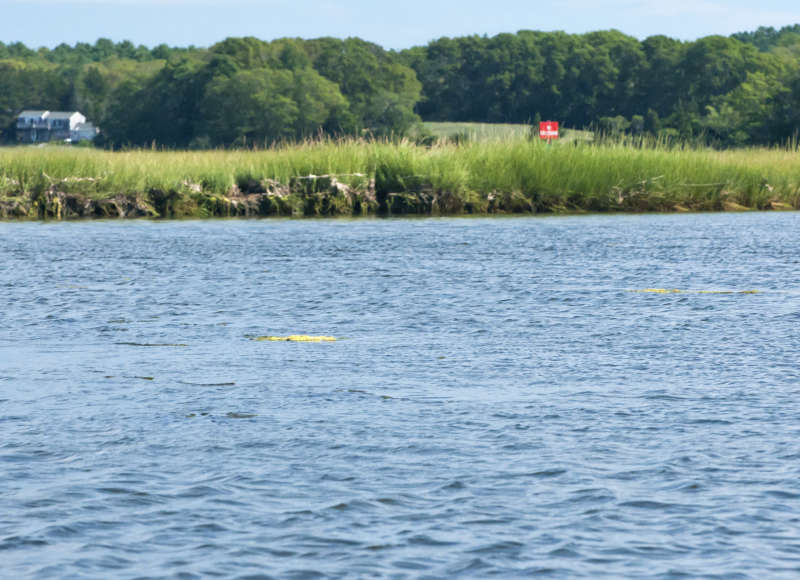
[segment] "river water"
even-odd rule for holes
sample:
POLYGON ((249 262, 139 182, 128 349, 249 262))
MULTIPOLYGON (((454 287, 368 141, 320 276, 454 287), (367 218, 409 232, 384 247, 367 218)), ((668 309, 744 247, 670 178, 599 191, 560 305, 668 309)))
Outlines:
POLYGON ((800 217, 795 213, 415 220, 112 222, 0 224, 0 573, 6 578, 435 578, 500 576, 797 578, 800 567, 800 217), (331 343, 258 342, 254 336, 329 335, 340 339, 331 343), (635 292, 646 289, 681 289, 680 293, 635 292))

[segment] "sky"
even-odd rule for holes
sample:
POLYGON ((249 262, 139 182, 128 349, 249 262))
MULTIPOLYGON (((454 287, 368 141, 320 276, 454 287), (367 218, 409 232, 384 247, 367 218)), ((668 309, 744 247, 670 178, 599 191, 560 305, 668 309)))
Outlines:
POLYGON ((526 29, 580 33, 614 28, 639 38, 657 34, 688 40, 714 34, 727 35, 764 26, 780 27, 800 22, 800 3, 796 0, 366 0, 0 0, 0 41, 7 43, 21 41, 30 47, 55 46, 61 43, 92 42, 101 37, 153 46, 163 43, 173 46, 209 46, 229 36, 253 36, 266 40, 283 37, 315 38, 322 36, 346 37, 356 36, 390 49, 400 49, 423 44, 442 36, 489 35, 526 29))

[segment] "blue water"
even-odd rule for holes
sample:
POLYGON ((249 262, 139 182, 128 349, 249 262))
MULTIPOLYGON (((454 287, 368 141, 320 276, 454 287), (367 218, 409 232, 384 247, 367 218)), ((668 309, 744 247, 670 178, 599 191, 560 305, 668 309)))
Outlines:
POLYGON ((800 568, 800 213, 701 215, 331 221, 92 222, 0 225, 0 574, 4 578, 443 578, 460 577, 797 578, 800 568), (333 335, 336 343, 256 342, 251 337, 294 334, 333 335), (682 289, 674 295, 630 292, 648 288, 682 289))

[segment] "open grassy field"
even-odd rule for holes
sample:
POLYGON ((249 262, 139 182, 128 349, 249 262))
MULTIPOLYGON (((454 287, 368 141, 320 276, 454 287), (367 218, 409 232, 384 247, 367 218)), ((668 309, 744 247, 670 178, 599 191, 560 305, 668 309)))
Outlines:
MULTIPOLYGON (((443 122, 423 122, 423 130, 440 139, 454 139, 466 137, 466 140, 481 142, 491 141, 528 139, 534 136, 532 125, 524 124, 469 123, 443 122)), ((592 133, 588 131, 583 131, 567 129, 560 142, 567 142, 578 140, 585 141, 592 140, 592 133)))
POLYGON ((468 140, 481 141, 518 139, 527 139, 531 134, 532 126, 525 124, 499 124, 477 123, 431 122, 424 122, 423 129, 438 138, 449 139, 466 136, 468 140))
POLYGON ((800 157, 793 151, 778 149, 750 149, 723 151, 651 145, 575 143, 552 148, 536 140, 505 140, 422 147, 409 142, 322 141, 259 151, 172 152, 147 150, 119 152, 57 147, 0 149, 0 216, 6 219, 27 219, 89 217, 186 217, 282 215, 293 216, 390 214, 461 214, 570 212, 800 209, 800 157))

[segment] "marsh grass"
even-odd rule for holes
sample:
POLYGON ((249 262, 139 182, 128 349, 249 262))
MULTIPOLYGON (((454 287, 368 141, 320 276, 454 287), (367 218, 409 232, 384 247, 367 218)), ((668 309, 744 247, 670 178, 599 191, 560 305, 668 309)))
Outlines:
MULTIPOLYGON (((715 150, 657 142, 633 141, 546 145, 535 140, 511 139, 488 142, 440 143, 425 148, 406 141, 322 140, 261 150, 169 151, 138 150, 118 152, 62 147, 0 149, 0 199, 40 195, 47 190, 78 194, 96 200, 118 195, 148 194, 154 190, 176 196, 232 196, 243 184, 268 180, 287 185, 296 176, 337 174, 341 182, 361 187, 372 179, 378 198, 398 194, 438 196, 440 205, 405 205, 400 213, 438 211, 448 213, 506 211, 556 212, 565 211, 656 211, 800 208, 800 157, 792 148, 715 150)), ((219 208, 206 206, 198 215, 217 215, 219 208)), ((199 204, 188 204, 186 210, 190 215, 199 204)), ((392 212, 392 206, 385 201, 382 209, 392 212)))

